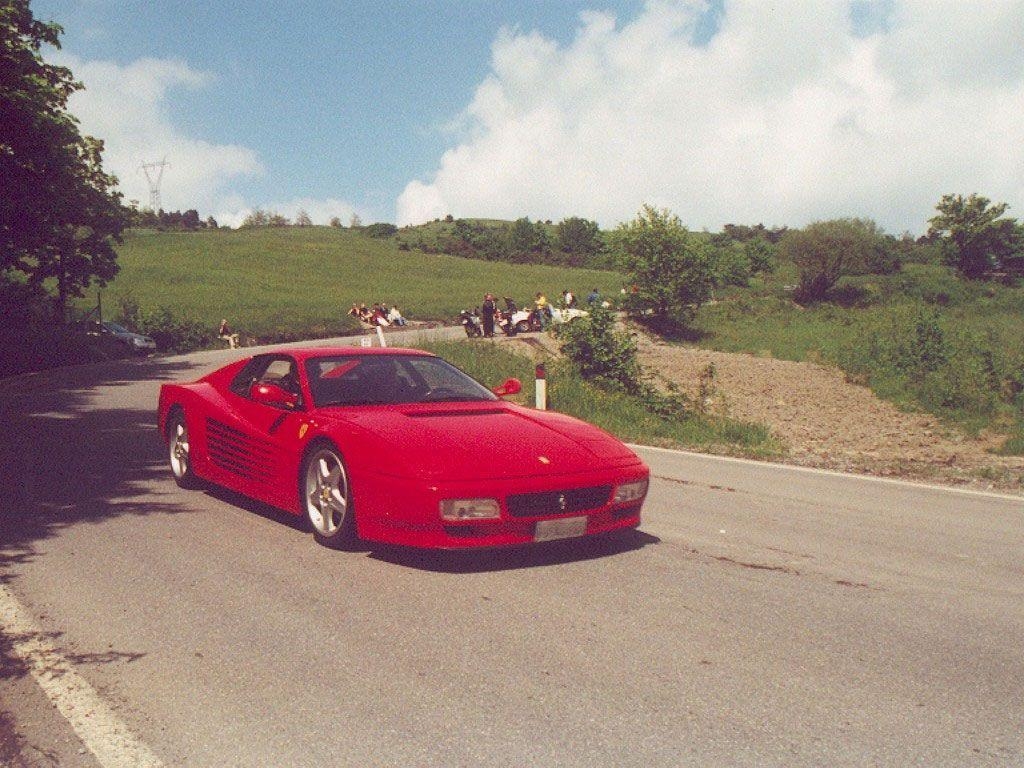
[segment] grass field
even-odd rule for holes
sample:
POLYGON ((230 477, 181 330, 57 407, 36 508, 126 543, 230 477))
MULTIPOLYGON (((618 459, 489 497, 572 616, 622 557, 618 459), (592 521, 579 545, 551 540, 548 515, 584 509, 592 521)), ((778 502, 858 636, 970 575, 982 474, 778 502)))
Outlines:
MULTIPOLYGON (((215 327, 224 316, 233 326, 257 337, 301 329, 318 336, 342 332, 358 326, 346 313, 353 302, 397 304, 409 319, 452 321, 461 308, 479 305, 485 292, 512 296, 522 307, 540 290, 554 300, 566 287, 583 296, 596 286, 605 296, 617 293, 622 281, 617 273, 533 265, 512 265, 400 250, 395 239, 374 239, 348 229, 323 227, 246 229, 182 233, 130 232, 118 250, 121 273, 102 293, 105 318, 116 318, 120 298, 136 300, 143 312, 166 306, 178 315, 215 327)), ((96 306, 95 292, 79 301, 79 309, 96 306)))

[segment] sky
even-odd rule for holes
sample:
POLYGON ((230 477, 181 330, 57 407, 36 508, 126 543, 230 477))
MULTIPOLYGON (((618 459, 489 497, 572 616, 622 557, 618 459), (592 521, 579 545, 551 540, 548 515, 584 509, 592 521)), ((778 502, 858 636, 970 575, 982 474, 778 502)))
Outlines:
POLYGON ((235 227, 256 207, 293 218, 301 208, 322 225, 332 217, 414 224, 446 216, 549 220, 581 215, 609 229, 634 218, 645 203, 670 210, 690 229, 718 231, 727 223, 799 227, 820 219, 870 217, 892 234, 921 234, 943 193, 978 194, 1010 205, 1010 214, 1024 219, 1024 0, 419 0, 250 2, 245 4, 135 0, 32 0, 34 16, 63 26, 62 49, 45 51, 46 59, 69 67, 85 87, 69 103, 84 132, 105 140, 104 167, 117 175, 126 200, 150 201, 143 163, 167 162, 159 185, 163 209, 190 209, 235 227))

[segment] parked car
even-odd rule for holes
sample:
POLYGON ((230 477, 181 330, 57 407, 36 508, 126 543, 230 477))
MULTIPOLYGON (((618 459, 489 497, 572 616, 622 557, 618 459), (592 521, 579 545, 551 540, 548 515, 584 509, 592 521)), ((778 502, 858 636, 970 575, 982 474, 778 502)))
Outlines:
MULTIPOLYGON (((541 330, 541 324, 536 311, 519 310, 512 317, 512 321, 517 332, 522 333, 541 330)), ((568 308, 550 307, 551 313, 550 322, 557 324, 564 323, 590 314, 586 311, 575 308, 568 308)))
POLYGON ((413 349, 329 347, 268 352, 234 362, 194 382, 161 385, 157 418, 167 446, 170 469, 182 488, 214 483, 303 517, 321 543, 344 544, 360 539, 421 547, 451 549, 513 545, 600 534, 639 526, 650 471, 640 458, 619 440, 596 427, 563 414, 523 407, 499 399, 520 391, 520 382, 512 378, 492 391, 437 356, 413 349))
POLYGON ((112 340, 122 345, 128 350, 137 354, 145 354, 156 350, 156 343, 152 338, 132 332, 117 324, 109 321, 82 321, 75 326, 81 331, 91 336, 99 337, 106 340, 112 340))

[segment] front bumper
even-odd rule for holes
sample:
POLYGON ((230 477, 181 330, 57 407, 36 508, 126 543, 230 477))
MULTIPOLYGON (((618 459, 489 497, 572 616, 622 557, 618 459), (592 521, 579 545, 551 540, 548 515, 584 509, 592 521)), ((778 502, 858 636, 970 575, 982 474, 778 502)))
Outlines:
POLYGON ((643 499, 617 504, 613 502, 614 488, 623 483, 648 478, 649 472, 645 465, 640 463, 618 468, 537 478, 437 483, 382 476, 365 477, 358 484, 353 477, 353 490, 359 536, 367 540, 427 548, 459 549, 512 546, 571 536, 590 536, 639 526, 643 499), (501 516, 496 519, 456 521, 442 520, 439 512, 440 500, 451 498, 498 498, 501 516), (541 506, 534 511, 508 499, 533 494, 540 498, 548 497, 568 499, 562 509, 541 506), (607 486, 611 490, 603 495, 593 491, 607 486), (560 520, 567 524, 537 524, 560 520))

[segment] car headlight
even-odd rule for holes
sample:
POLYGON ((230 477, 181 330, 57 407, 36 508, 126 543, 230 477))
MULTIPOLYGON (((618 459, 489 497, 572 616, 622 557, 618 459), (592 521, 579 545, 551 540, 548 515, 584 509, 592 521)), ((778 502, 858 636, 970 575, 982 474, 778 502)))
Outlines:
POLYGON ((613 503, 618 504, 627 503, 641 500, 645 497, 648 487, 648 478, 622 484, 616 487, 613 499, 613 503))
POLYGON ((454 521, 488 519, 494 519, 500 517, 500 507, 497 499, 489 498, 475 498, 471 499, 445 499, 440 502, 440 514, 443 519, 454 521))

